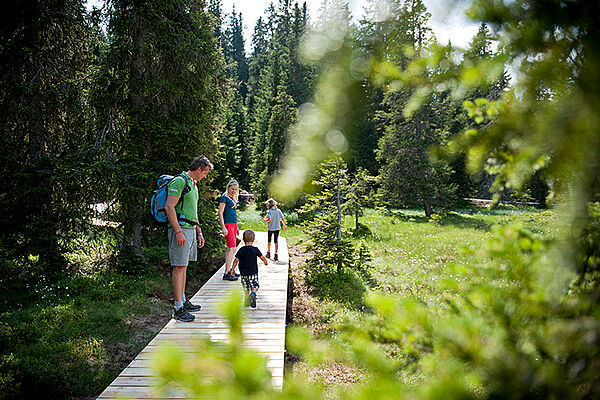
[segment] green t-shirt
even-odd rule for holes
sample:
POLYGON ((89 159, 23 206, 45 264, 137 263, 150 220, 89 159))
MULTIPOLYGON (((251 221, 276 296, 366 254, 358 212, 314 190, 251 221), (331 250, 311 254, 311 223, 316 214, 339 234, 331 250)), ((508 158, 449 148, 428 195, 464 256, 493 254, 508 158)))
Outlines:
MULTIPOLYGON (((185 218, 192 221, 196 221, 198 213, 197 214, 198 197, 198 190, 192 178, 184 172, 182 173, 187 177, 188 185, 191 190, 185 194, 183 199, 180 199, 175 208, 176 212, 179 214, 183 214, 185 218)), ((180 176, 176 176, 169 184, 168 189, 168 194, 180 197, 185 186, 185 182, 184 178, 180 176)), ((180 226, 183 228, 193 228, 196 226, 186 223, 180 226)))

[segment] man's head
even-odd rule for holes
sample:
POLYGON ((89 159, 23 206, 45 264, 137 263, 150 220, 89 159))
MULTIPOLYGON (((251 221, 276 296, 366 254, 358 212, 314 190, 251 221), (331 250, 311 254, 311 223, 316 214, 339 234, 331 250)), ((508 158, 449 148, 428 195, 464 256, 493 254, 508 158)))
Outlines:
POLYGON ((206 177, 209 171, 213 169, 212 163, 204 156, 200 156, 193 159, 190 165, 189 171, 191 172, 190 176, 197 181, 206 177))
POLYGON ((249 230, 245 230, 243 234, 243 240, 246 244, 250 244, 254 242, 255 238, 255 234, 252 230, 248 229, 249 230))

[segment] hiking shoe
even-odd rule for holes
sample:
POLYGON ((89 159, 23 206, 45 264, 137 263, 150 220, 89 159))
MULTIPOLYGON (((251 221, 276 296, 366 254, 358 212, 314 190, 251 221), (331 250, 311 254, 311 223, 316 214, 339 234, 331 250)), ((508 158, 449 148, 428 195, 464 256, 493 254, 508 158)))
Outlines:
POLYGON ((201 306, 200 305, 196 305, 190 302, 187 298, 183 305, 184 308, 189 312, 195 312, 200 310, 201 308, 201 306))
POLYGON ((195 317, 195 316, 189 313, 185 307, 181 307, 178 311, 174 309, 172 317, 177 320, 184 322, 189 322, 194 321, 195 317))
POLYGON ((270 253, 268 250, 265 256, 266 258, 270 258, 271 256, 270 257, 270 253))
POLYGON ((278 255, 276 252, 274 255, 273 261, 278 261, 278 255))
POLYGON ((255 308, 256 308, 256 292, 251 292, 248 297, 250 298, 248 299, 250 307, 255 308))
POLYGON ((237 277, 232 275, 228 273, 223 275, 223 280, 231 281, 235 281, 239 279, 237 277))

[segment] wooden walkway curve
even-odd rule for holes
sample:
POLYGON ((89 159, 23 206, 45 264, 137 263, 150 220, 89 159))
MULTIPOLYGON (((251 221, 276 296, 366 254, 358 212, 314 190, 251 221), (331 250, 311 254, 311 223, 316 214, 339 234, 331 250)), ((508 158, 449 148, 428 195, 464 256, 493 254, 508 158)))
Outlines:
MULTIPOLYGON (((222 281, 223 265, 203 286, 192 298, 192 302, 200 304, 203 309, 193 314, 197 317, 194 322, 186 323, 171 319, 159 333, 101 394, 97 399, 128 399, 191 398, 183 390, 171 391, 166 398, 156 390, 157 378, 156 373, 151 366, 152 358, 160 346, 166 344, 188 344, 201 335, 208 335, 212 341, 225 342, 229 338, 227 321, 218 311, 217 305, 226 298, 232 289, 243 291, 239 282, 222 281)), ((259 259, 259 276, 260 288, 256 309, 249 308, 242 328, 246 345, 267 357, 267 367, 271 370, 273 387, 281 390, 283 383, 283 375, 285 340, 288 273, 289 261, 286 240, 279 236, 279 262, 269 261, 269 265, 265 267, 259 259)), ((266 253, 267 232, 256 232, 256 240, 254 245, 266 253)), ((194 346, 184 346, 190 351, 189 356, 193 357, 194 346)))

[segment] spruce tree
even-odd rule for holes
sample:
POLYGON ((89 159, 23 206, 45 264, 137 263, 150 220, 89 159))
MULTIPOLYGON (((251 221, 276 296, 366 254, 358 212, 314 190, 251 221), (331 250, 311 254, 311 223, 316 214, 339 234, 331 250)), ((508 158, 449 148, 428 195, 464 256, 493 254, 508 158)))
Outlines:
POLYGON ((312 184, 316 193, 307 195, 307 201, 299 211, 310 218, 304 223, 304 229, 310 238, 306 246, 307 251, 312 255, 307 263, 313 273, 332 273, 331 268, 335 266, 335 272, 340 272, 344 268, 351 268, 355 266, 355 251, 353 243, 348 236, 342 229, 342 213, 349 189, 349 180, 345 163, 339 155, 335 154, 321 163, 316 170, 312 184))
POLYGON ((14 2, 4 11, 0 31, 0 142, 1 151, 0 174, 2 178, 2 209, 0 220, 1 263, 8 268, 23 266, 23 274, 4 271, 3 276, 52 276, 65 268, 64 252, 69 250, 69 240, 83 232, 94 188, 89 186, 93 134, 87 125, 91 115, 89 104, 90 75, 98 61, 93 51, 97 43, 97 35, 81 0, 66 0, 59 2, 14 2))
POLYGON ((272 24, 272 33, 270 37, 268 56, 266 63, 258 78, 258 88, 253 97, 254 102, 252 112, 253 120, 251 125, 253 141, 251 174, 252 189, 259 200, 268 198, 267 187, 274 172, 278 168, 282 150, 287 140, 287 131, 289 126, 294 120, 296 103, 289 93, 290 82, 295 78, 292 74, 292 52, 289 46, 290 42, 291 30, 291 7, 289 1, 281 1, 277 10, 270 8, 268 19, 272 24))
POLYGON ((112 113, 118 121, 110 134, 110 141, 116 196, 119 206, 119 219, 124 225, 124 251, 141 256, 141 229, 147 214, 146 201, 157 176, 166 173, 177 173, 187 168, 191 159, 202 154, 212 157, 216 153, 214 132, 216 115, 223 97, 224 79, 224 66, 214 33, 213 19, 198 3, 191 1, 154 0, 142 3, 126 0, 111 2, 111 16, 108 28, 111 39, 111 49, 106 61, 105 72, 112 89, 103 103, 105 115, 112 113))

